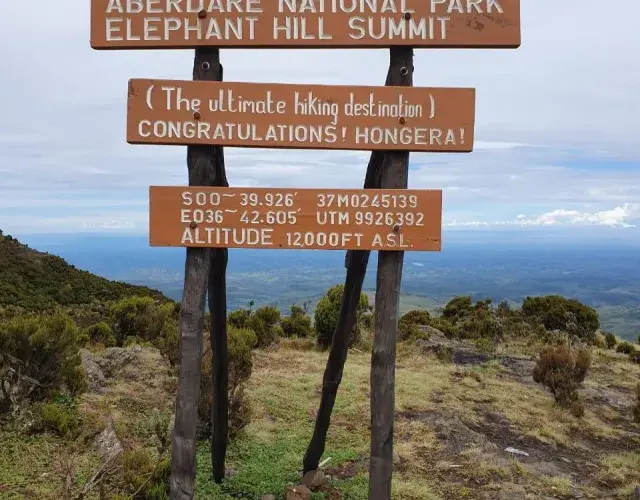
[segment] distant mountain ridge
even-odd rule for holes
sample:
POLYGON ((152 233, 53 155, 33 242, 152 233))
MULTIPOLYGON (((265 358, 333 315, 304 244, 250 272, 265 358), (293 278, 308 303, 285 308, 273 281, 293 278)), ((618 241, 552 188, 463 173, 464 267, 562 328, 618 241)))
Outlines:
POLYGON ((133 285, 119 281, 114 281, 103 278, 89 272, 77 269, 60 257, 32 249, 9 235, 4 235, 0 230, 0 306, 16 306, 32 311, 48 310, 60 306, 75 306, 86 305, 96 302, 107 302, 134 295, 149 296, 161 301, 172 301, 161 292, 145 286, 133 285))

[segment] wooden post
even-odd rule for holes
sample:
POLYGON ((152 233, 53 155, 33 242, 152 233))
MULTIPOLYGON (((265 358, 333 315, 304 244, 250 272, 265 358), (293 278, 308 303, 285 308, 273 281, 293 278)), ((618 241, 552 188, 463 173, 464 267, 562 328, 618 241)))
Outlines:
MULTIPOLYGON (((326 439, 332 412, 348 354, 349 339, 357 319, 356 313, 371 251, 354 251, 348 250, 345 255, 345 266, 347 270, 345 285, 338 321, 333 337, 329 356, 323 378, 323 383, 320 406, 316 419, 313 435, 306 452, 303 462, 303 473, 317 469, 325 449, 326 439)), ((381 179, 382 173, 390 168, 389 163, 392 157, 388 153, 380 151, 374 151, 371 155, 367 169, 364 185, 364 189, 375 189, 381 187, 381 179)), ((385 84, 387 86, 410 86, 412 82, 413 65, 407 66, 407 72, 402 72, 394 65, 393 52, 385 84)))
MULTIPOLYGON (((181 341, 180 368, 175 407, 175 421, 172 442, 172 456, 170 486, 170 500, 190 500, 193 496, 196 473, 196 449, 197 405, 200 394, 200 385, 205 304, 210 265, 210 250, 203 248, 187 248, 186 253, 184 288, 180 314, 180 337, 181 341)), ((187 161, 190 186, 210 186, 215 184, 220 174, 217 162, 222 156, 221 148, 206 146, 189 146, 187 150, 187 161)), ((198 48, 195 52, 193 75, 193 80, 217 80, 222 78, 222 68, 219 61, 219 50, 212 48, 198 48)))
MULTIPOLYGON (((395 382, 396 336, 398 322, 400 289, 404 252, 392 251, 380 251, 378 255, 378 262, 375 304, 375 328, 371 367, 371 439, 369 477, 369 500, 390 500, 393 463, 393 438, 395 402, 395 382)), ((408 183, 409 151, 405 152, 387 152, 388 163, 381 173, 381 188, 390 189, 407 189, 408 183)), ((390 73, 404 74, 407 79, 407 85, 412 86, 413 62, 413 49, 397 47, 390 50, 390 73)))
MULTIPOLYGON (((211 265, 209 283, 209 306, 211 317, 210 339, 212 355, 212 377, 213 381, 212 416, 211 455, 213 479, 219 483, 225 478, 225 460, 228 438, 228 356, 227 331, 226 271, 228 258, 228 249, 211 249, 211 265)), ((228 185, 224 176, 224 188, 228 185)), ((222 168, 224 174, 224 162, 222 168)))

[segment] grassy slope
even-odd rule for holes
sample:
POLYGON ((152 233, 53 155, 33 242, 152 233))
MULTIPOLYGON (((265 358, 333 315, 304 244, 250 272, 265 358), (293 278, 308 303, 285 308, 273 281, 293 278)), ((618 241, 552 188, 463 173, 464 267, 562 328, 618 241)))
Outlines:
MULTIPOLYGON (((632 389, 640 375, 640 367, 612 352, 598 351, 585 385, 586 415, 580 420, 555 407, 551 395, 532 382, 530 356, 518 355, 463 367, 439 362, 435 358, 410 352, 400 353, 397 370, 395 448, 399 456, 393 483, 394 498, 403 500, 509 498, 573 498, 578 491, 586 498, 619 498, 640 483, 640 429, 631 422, 632 389), (503 450, 509 446, 528 451, 529 457, 510 455, 503 450)), ((312 351, 305 352, 283 349, 258 353, 249 392, 255 414, 244 439, 231 444, 228 466, 238 474, 219 486, 210 481, 208 446, 200 446, 197 499, 231 499, 244 492, 247 498, 257 498, 266 493, 281 494, 286 485, 300 480, 297 473, 313 427, 326 355, 312 351)), ((369 430, 369 355, 351 352, 335 408, 325 457, 332 457, 325 468, 347 500, 367 499, 367 465, 369 430)))
POLYGON ((72 306, 89 304, 96 301, 102 302, 116 300, 122 297, 137 295, 154 297, 161 300, 169 300, 160 292, 147 287, 131 285, 126 283, 107 280, 85 271, 79 270, 59 257, 33 250, 11 238, 0 236, 0 305, 9 305, 22 307, 28 310, 42 310, 49 309, 57 305, 72 306))
MULTIPOLYGON (((512 344, 495 359, 486 359, 468 346, 462 364, 445 364, 413 347, 399 346, 396 392, 395 450, 398 454, 393 481, 394 500, 474 499, 525 500, 559 498, 626 498, 640 482, 640 427, 631 421, 632 389, 640 378, 640 366, 631 364, 624 355, 596 349, 592 368, 581 391, 587 411, 581 420, 555 407, 551 395, 530 380, 533 364, 525 346, 512 344), (504 452, 510 446, 529 453, 527 457, 504 452)), ((221 486, 211 482, 208 443, 200 443, 196 500, 259 499, 263 494, 272 493, 280 500, 286 485, 298 483, 302 458, 314 425, 326 355, 312 350, 295 350, 292 343, 285 341, 277 348, 255 352, 254 372, 247 389, 254 417, 242 437, 230 444, 227 467, 234 472, 221 486)), ((167 417, 172 408, 175 383, 164 362, 144 351, 135 363, 126 363, 117 379, 109 382, 106 394, 88 393, 82 397, 84 412, 111 417, 121 442, 153 447, 153 415, 159 412, 167 417)), ((335 407, 325 458, 332 457, 324 468, 346 500, 366 500, 369 441, 369 354, 351 351, 335 407)), ((27 437, 9 429, 0 429, 0 498, 58 498, 66 448, 60 440, 46 435, 27 437)), ((75 479, 81 484, 97 470, 100 461, 86 445, 81 454, 72 455, 75 479)), ((325 498, 317 493, 314 500, 325 498)))

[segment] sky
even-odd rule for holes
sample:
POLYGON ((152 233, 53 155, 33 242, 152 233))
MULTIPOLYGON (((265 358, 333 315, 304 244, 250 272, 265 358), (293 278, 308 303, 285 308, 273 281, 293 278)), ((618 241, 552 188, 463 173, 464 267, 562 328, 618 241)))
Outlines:
MULTIPOLYGON (((640 50, 640 1, 618 0, 604 11, 601 0, 522 0, 522 46, 517 49, 416 49, 414 86, 476 87, 475 149, 469 154, 411 153, 409 188, 443 189, 443 225, 446 230, 492 228, 519 231, 535 227, 564 227, 572 231, 601 226, 608 231, 640 235, 640 65, 633 62, 640 50)), ((148 185, 186 185, 186 146, 128 145, 125 140, 127 84, 129 78, 191 79, 193 50, 95 51, 89 45, 89 0, 62 0, 39 3, 37 9, 27 2, 1 1, 0 31, 0 229, 9 234, 105 232, 147 233, 148 227, 148 185)), ((281 49, 221 50, 225 81, 325 84, 384 85, 388 63, 388 49, 281 49)), ((361 188, 369 152, 225 148, 227 173, 231 186, 361 188)))

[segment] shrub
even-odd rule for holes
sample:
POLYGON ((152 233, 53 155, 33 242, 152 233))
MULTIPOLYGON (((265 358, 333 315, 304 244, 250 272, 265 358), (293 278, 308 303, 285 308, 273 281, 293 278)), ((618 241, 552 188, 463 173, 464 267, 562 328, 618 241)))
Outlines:
POLYGON ((310 318, 302 307, 293 304, 290 309, 290 316, 281 319, 281 325, 284 337, 290 338, 294 337, 299 338, 305 338, 313 336, 313 330, 310 318))
MULTIPOLYGON (((229 437, 234 438, 249 423, 251 414, 250 407, 244 392, 244 388, 252 373, 253 362, 251 349, 258 343, 258 339, 254 331, 247 329, 237 329, 229 326, 227 335, 228 343, 228 363, 229 425, 229 437)), ((212 380, 212 353, 209 342, 205 341, 202 365, 202 373, 200 387, 200 398, 198 404, 198 416, 199 420, 198 433, 201 438, 208 438, 211 432, 212 380)))
POLYGON ((573 409, 576 415, 580 414, 581 405, 579 401, 578 388, 585 378, 591 363, 591 350, 584 348, 578 349, 571 347, 568 343, 553 346, 546 346, 541 352, 533 373, 534 381, 547 387, 552 393, 556 401, 559 405, 573 409))
POLYGON ((634 420, 636 423, 640 423, 640 384, 639 382, 636 386, 636 404, 633 410, 634 420))
POLYGON ((233 311, 228 315, 228 323, 236 328, 247 328, 249 323, 249 319, 251 315, 251 311, 247 309, 240 308, 233 311))
POLYGON ((167 358, 172 366, 178 365, 180 360, 180 341, 178 320, 172 319, 167 319, 163 325, 159 335, 153 344, 160 350, 161 354, 167 358))
MULTIPOLYGON (((329 289, 325 295, 321 298, 316 307, 314 321, 317 342, 323 348, 327 348, 331 345, 334 333, 338 322, 340 309, 344 292, 344 285, 335 285, 329 289)), ((356 311, 356 321, 349 340, 349 345, 352 346, 359 341, 363 325, 367 320, 366 316, 370 311, 369 300, 367 294, 361 293, 360 299, 356 311)))
POLYGON ((595 342, 595 332, 600 326, 598 314, 594 309, 574 299, 568 299, 558 295, 539 297, 528 297, 523 301, 522 312, 525 317, 534 322, 543 324, 547 330, 559 330, 567 332, 590 343, 595 342))
POLYGON ((72 394, 78 394, 86 388, 86 379, 81 366, 81 359, 79 351, 80 331, 70 318, 61 312, 52 315, 17 318, 0 325, 0 389, 3 393, 3 399, 10 402, 7 406, 12 406, 25 401, 35 401, 44 399, 54 390, 65 389, 72 394))
POLYGON ((605 334, 606 346, 608 349, 612 349, 617 345, 618 341, 616 336, 612 333, 609 332, 605 334))
POLYGON ((447 303, 442 312, 443 317, 455 323, 460 318, 467 315, 473 310, 472 301, 470 296, 463 296, 454 298, 447 303))
POLYGON ((167 320, 178 320, 179 309, 172 303, 158 304, 152 297, 139 297, 135 296, 122 299, 111 306, 110 311, 111 320, 116 339, 117 345, 122 346, 127 337, 139 337, 146 341, 153 342, 161 336, 162 328, 167 320))
POLYGON ((412 310, 403 315, 398 322, 398 340, 400 341, 421 339, 428 340, 429 334, 423 331, 418 327, 429 325, 430 321, 430 314, 426 311, 416 310, 412 310))
POLYGON ((624 341, 626 342, 621 342, 617 347, 616 352, 624 354, 631 355, 635 353, 635 348, 631 343, 624 341))
POLYGON ((436 356, 441 362, 446 363, 452 363, 454 354, 452 347, 441 344, 436 349, 436 356))
POLYGON ((601 334, 603 333, 598 332, 595 337, 595 344, 597 348, 603 349, 607 348, 607 344, 605 335, 601 334))
POLYGON ((74 437, 79 433, 82 427, 82 420, 76 406, 65 402, 60 401, 58 402, 45 402, 39 403, 34 406, 34 413, 37 419, 36 426, 38 430, 47 431, 60 436, 65 437, 69 436, 74 437))
POLYGON ((281 330, 277 329, 280 318, 280 311, 274 307, 266 306, 255 311, 250 317, 248 321, 248 327, 255 332, 257 339, 257 347, 267 347, 277 340, 281 330))
POLYGON ((112 347, 116 345, 116 339, 111 329, 107 323, 103 322, 99 322, 91 326, 86 329, 86 333, 89 339, 93 343, 98 343, 102 344, 106 347, 112 347))

